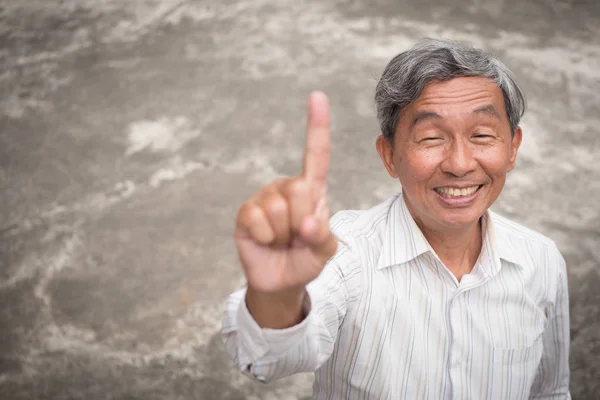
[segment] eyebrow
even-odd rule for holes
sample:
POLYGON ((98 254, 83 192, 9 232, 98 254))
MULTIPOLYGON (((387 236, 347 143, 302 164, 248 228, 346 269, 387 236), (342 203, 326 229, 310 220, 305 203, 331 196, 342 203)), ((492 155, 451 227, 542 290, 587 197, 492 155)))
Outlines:
MULTIPOLYGON (((415 114, 411 123, 409 127, 409 132, 419 123, 427 120, 436 119, 443 119, 443 117, 435 112, 426 111, 422 111, 415 114)), ((493 105, 487 105, 478 108, 473 111, 473 114, 483 114, 492 117, 501 121, 501 117, 493 105)))
POLYGON ((473 111, 473 114, 484 114, 500 120, 502 119, 500 115, 493 105, 487 105, 479 108, 473 111))
POLYGON ((423 111, 415 114, 411 123, 409 127, 409 133, 417 124, 426 120, 435 119, 443 119, 443 117, 435 112, 423 111))

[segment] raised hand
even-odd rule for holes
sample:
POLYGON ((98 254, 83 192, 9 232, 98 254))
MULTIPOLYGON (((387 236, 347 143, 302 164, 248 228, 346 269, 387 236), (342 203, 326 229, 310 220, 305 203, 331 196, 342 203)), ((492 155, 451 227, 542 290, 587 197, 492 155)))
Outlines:
POLYGON ((250 311, 260 325, 274 328, 292 325, 302 318, 299 313, 306 285, 318 276, 329 258, 334 255, 337 247, 337 240, 329 228, 329 211, 326 200, 327 184, 327 173, 330 155, 329 109, 327 96, 320 92, 312 92, 309 98, 308 123, 302 175, 277 180, 263 188, 240 207, 236 222, 235 239, 238 252, 248 283, 247 304, 250 311))

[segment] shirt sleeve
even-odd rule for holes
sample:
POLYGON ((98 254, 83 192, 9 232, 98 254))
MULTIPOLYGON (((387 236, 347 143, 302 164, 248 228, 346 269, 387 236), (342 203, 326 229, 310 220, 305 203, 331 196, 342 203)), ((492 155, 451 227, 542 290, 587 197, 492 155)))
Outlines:
POLYGON ((260 328, 247 309, 245 301, 246 288, 229 296, 224 314, 221 333, 228 353, 243 373, 255 380, 265 383, 301 372, 312 372, 319 368, 332 354, 339 329, 346 312, 348 297, 345 277, 342 272, 347 263, 352 262, 348 249, 340 243, 336 254, 326 265, 317 279, 308 285, 304 306, 306 318, 300 323, 290 328, 278 330, 260 328))
POLYGON ((556 295, 555 301, 551 304, 548 315, 548 323, 543 338, 543 353, 531 393, 531 399, 571 399, 569 388, 570 375, 569 362, 570 340, 570 330, 568 284, 565 261, 560 253, 556 250, 558 254, 556 258, 558 263, 558 273, 556 295))

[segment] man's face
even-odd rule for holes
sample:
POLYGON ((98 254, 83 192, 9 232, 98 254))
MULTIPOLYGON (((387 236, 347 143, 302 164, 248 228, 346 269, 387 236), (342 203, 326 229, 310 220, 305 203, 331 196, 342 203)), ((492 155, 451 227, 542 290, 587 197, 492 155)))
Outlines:
POLYGON ((460 77, 444 82, 437 82, 427 85, 417 100, 405 108, 400 115, 393 146, 381 135, 378 139, 377 148, 390 175, 400 180, 408 208, 420 226, 443 230, 469 227, 476 223, 498 197, 504 185, 507 173, 513 168, 522 136, 520 127, 512 136, 501 90, 492 80, 478 77, 460 77))

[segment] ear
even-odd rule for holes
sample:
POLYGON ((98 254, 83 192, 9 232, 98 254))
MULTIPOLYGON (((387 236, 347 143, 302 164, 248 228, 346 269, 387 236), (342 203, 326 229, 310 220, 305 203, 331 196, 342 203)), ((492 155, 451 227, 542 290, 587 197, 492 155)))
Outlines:
POLYGON ((399 178, 395 170, 394 153, 393 147, 389 141, 382 135, 379 135, 376 141, 376 148, 383 163, 390 176, 393 178, 399 178))
POLYGON ((518 150, 522 142, 522 131, 521 127, 517 127, 511 141, 511 151, 508 169, 509 172, 514 168, 518 150))

